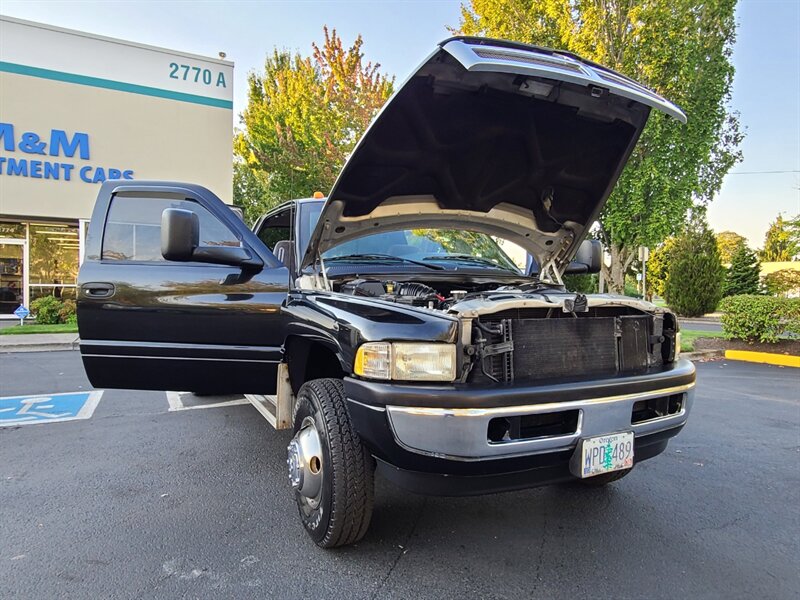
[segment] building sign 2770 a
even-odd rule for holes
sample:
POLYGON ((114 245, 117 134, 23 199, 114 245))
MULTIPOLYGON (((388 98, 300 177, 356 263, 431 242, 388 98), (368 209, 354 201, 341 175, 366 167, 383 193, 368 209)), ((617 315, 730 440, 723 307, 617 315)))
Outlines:
POLYGON ((76 154, 81 161, 90 161, 90 145, 89 134, 81 132, 68 133, 64 130, 52 129, 47 137, 28 131, 16 133, 14 125, 10 123, 0 123, 0 151, 13 152, 16 156, 0 156, 0 177, 22 177, 63 181, 81 180, 86 183, 101 183, 108 179, 133 179, 133 170, 86 164, 79 164, 62 159, 74 159, 76 154))

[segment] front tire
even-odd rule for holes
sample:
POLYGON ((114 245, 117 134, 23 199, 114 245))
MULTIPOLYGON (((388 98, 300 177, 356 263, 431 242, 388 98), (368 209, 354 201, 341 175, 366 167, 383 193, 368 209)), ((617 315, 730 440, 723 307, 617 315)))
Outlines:
POLYGON ((317 545, 323 548, 332 548, 357 542, 365 535, 371 519, 374 494, 374 460, 352 427, 346 405, 342 381, 335 379, 317 379, 305 383, 298 392, 293 421, 295 435, 289 447, 289 471, 301 519, 307 532, 317 545))

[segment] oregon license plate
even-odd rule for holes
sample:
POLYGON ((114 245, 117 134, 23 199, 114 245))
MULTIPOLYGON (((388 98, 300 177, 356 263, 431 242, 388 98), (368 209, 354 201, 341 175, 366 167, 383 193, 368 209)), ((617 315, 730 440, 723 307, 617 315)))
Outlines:
POLYGON ((573 461, 573 474, 585 478, 605 473, 631 468, 633 464, 634 448, 634 432, 629 432, 618 433, 583 439, 579 442, 573 461))

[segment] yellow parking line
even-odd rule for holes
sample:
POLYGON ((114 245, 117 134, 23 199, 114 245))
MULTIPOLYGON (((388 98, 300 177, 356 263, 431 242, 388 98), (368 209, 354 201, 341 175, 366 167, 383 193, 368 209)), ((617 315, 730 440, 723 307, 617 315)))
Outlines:
POLYGON ((725 358, 727 359, 769 364, 774 365, 800 368, 800 356, 787 355, 781 354, 751 351, 733 350, 725 350, 725 358))

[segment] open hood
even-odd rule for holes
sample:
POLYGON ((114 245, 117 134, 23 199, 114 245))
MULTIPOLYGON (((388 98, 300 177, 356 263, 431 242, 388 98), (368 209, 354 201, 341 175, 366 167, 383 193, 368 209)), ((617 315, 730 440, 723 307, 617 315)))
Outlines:
POLYGON ((445 40, 395 92, 358 143, 331 190, 302 261, 303 267, 313 264, 320 253, 346 241, 383 230, 419 227, 471 229, 505 238, 527 249, 541 267, 541 277, 558 281, 591 224, 596 220, 636 143, 653 107, 685 123, 686 117, 679 108, 630 79, 568 53, 497 40, 461 37, 445 40))

